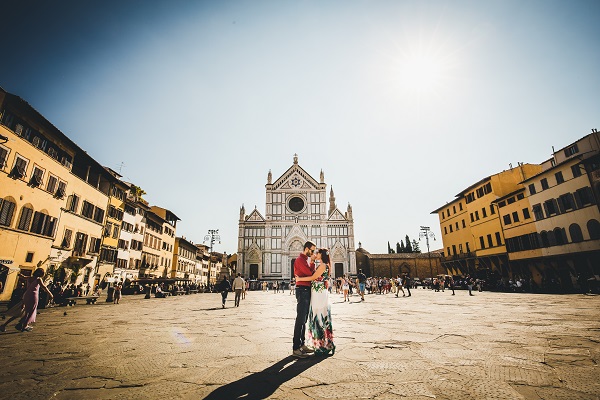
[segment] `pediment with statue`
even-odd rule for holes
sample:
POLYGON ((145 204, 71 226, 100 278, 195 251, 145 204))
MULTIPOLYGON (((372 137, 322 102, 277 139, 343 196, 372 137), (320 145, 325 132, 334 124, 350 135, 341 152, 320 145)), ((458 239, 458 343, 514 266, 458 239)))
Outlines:
POLYGON ((262 260, 262 252, 255 242, 253 242, 247 250, 246 254, 248 261, 249 262, 256 263, 260 263, 262 260))
POLYGON ((302 239, 296 238, 295 238, 288 247, 290 254, 294 254, 302 252, 304 247, 304 242, 300 240, 302 239))
POLYGON ((338 242, 336 242, 336 243, 330 251, 330 257, 332 261, 342 261, 347 259, 347 249, 346 249, 338 242))

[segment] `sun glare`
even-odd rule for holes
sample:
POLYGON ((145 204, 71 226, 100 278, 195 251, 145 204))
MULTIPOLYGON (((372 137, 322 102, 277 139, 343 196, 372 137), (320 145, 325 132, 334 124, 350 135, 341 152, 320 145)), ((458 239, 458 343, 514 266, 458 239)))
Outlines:
POLYGON ((421 55, 419 56, 415 56, 409 59, 405 60, 401 73, 403 76, 403 80, 408 87, 415 91, 424 92, 429 92, 436 89, 443 77, 440 61, 430 57, 421 55))
POLYGON ((429 95, 439 95, 448 87, 451 82, 451 74, 456 65, 455 55, 443 46, 436 47, 431 43, 427 46, 421 44, 409 45, 404 48, 394 62, 395 68, 394 74, 399 85, 398 89, 404 93, 416 95, 420 98, 426 97, 429 95))

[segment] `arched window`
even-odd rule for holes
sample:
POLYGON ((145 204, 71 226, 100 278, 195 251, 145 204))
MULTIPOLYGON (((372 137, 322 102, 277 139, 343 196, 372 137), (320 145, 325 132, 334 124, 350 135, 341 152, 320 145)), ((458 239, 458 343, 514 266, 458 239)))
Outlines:
POLYGON ((551 230, 549 231, 548 232, 548 238, 549 246, 555 246, 556 244, 555 232, 551 230))
POLYGON ((554 233, 556 244, 557 245, 563 245, 567 243, 566 236, 564 229, 558 227, 554 229, 554 233))
POLYGON ((9 197, 4 198, 0 200, 0 226, 11 226, 12 220, 16 206, 16 203, 13 198, 9 197))
POLYGON ((588 231, 590 236, 590 239, 594 240, 596 239, 600 239, 600 222, 597 220, 593 219, 588 221, 587 226, 588 231))
POLYGON ((575 243, 584 241, 582 231, 579 225, 575 223, 569 226, 569 233, 571 237, 571 241, 575 243))
POLYGON ((57 219, 48 215, 47 210, 42 210, 39 212, 35 212, 33 215, 33 221, 31 225, 30 232, 43 235, 49 237, 54 236, 54 232, 57 224, 57 219))
POLYGON ((550 245, 548 234, 546 231, 542 231, 540 234, 542 245, 542 247, 549 247, 550 245))
POLYGON ((25 204, 21 209, 20 215, 17 227, 17 229, 25 231, 28 231, 30 227, 32 219, 33 213, 33 208, 31 204, 25 204))

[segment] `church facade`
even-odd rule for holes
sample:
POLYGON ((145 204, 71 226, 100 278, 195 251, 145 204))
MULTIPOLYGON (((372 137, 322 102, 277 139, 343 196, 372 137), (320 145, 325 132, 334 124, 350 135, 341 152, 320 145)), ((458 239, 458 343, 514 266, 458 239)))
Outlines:
POLYGON ((247 214, 244 206, 240 207, 238 241, 237 270, 247 278, 271 281, 289 281, 293 276, 293 264, 298 255, 302 252, 304 243, 309 240, 315 243, 317 248, 324 247, 329 249, 332 266, 332 273, 335 277, 356 274, 356 257, 354 247, 354 231, 352 209, 349 203, 347 209, 343 214, 337 207, 332 187, 327 200, 327 186, 324 180, 324 174, 321 170, 319 182, 315 179, 298 164, 298 158, 295 154, 293 164, 283 175, 274 181, 269 170, 266 187, 266 206, 263 214, 256 208, 247 214))

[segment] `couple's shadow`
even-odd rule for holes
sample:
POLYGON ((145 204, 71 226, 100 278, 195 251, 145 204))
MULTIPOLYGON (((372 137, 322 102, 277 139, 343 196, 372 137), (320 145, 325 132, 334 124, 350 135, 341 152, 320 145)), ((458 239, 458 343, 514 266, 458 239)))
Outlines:
POLYGON ((289 356, 263 370, 255 373, 236 381, 220 387, 209 394, 205 399, 242 399, 246 400, 265 399, 274 393, 281 384, 299 375, 308 369, 326 359, 328 357, 316 356, 312 356, 306 359, 299 359, 289 356))

